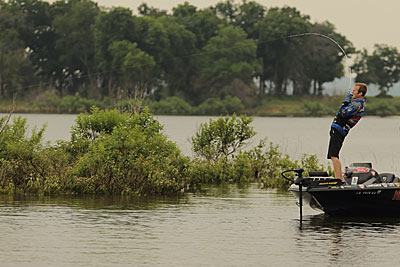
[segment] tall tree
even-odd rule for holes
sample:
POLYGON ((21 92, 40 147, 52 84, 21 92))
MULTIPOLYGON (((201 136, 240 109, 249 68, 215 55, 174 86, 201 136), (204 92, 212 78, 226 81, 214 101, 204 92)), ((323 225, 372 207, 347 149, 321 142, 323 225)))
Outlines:
POLYGON ((263 68, 260 77, 260 91, 264 94, 266 81, 269 80, 273 83, 273 88, 271 88, 270 93, 277 94, 285 94, 290 75, 293 71, 294 61, 301 59, 296 55, 298 50, 301 46, 304 40, 301 38, 288 38, 289 36, 297 34, 309 32, 311 25, 309 21, 309 17, 301 14, 296 8, 285 7, 283 8, 273 8, 269 9, 266 15, 258 25, 259 34, 258 53, 259 57, 263 59, 263 68))
POLYGON ((293 71, 292 76, 294 87, 294 94, 309 94, 310 92, 311 82, 313 89, 312 93, 316 95, 322 94, 324 83, 332 81, 343 76, 344 72, 349 70, 344 70, 343 61, 348 65, 349 63, 342 50, 332 41, 328 38, 335 40, 345 52, 347 56, 349 56, 356 51, 355 50, 351 42, 347 40, 344 36, 336 32, 334 25, 328 22, 321 23, 315 23, 312 25, 311 32, 320 34, 322 35, 310 35, 304 36, 304 44, 300 47, 298 55, 301 60, 294 63, 298 63, 293 71))
POLYGON ((196 45, 197 49, 201 49, 207 44, 208 40, 216 35, 220 24, 227 24, 223 19, 217 17, 215 13, 210 9, 199 10, 194 6, 186 2, 183 4, 179 5, 173 9, 173 15, 177 20, 178 23, 182 25, 187 29, 194 33, 197 38, 196 45))
POLYGON ((68 88, 70 93, 74 93, 75 88, 78 84, 78 78, 84 77, 88 77, 88 83, 86 78, 81 81, 86 88, 96 89, 96 81, 93 75, 98 70, 94 58, 95 54, 93 26, 100 11, 96 3, 89 0, 70 0, 70 7, 65 14, 55 16, 53 23, 55 31, 57 35, 56 47, 63 51, 59 58, 59 59, 63 64, 63 68, 66 79, 74 85, 74 86, 68 88))
POLYGON ((236 21, 236 17, 238 13, 239 9, 238 5, 236 4, 235 4, 234 0, 225 0, 224 2, 220 2, 215 5, 215 7, 211 7, 211 9, 215 14, 223 19, 229 23, 230 23, 234 24, 236 21))
POLYGON ((5 97, 10 96, 17 92, 24 93, 35 83, 34 72, 31 62, 27 56, 26 48, 19 31, 20 26, 25 24, 25 18, 22 13, 9 11, 4 3, 0 7, 0 96, 5 97))
POLYGON ((256 72, 258 72, 261 67, 256 55, 257 48, 256 41, 251 39, 247 39, 247 34, 241 29, 230 25, 219 28, 218 35, 212 38, 204 48, 202 58, 203 56, 202 72, 208 82, 206 86, 212 89, 210 93, 211 95, 222 96, 220 91, 225 85, 229 85, 236 79, 240 80, 245 84, 249 85, 253 84, 253 78, 256 72))
POLYGON ((48 2, 37 0, 9 0, 10 8, 15 12, 23 12, 25 20, 24 26, 19 28, 18 30, 23 41, 31 61, 35 67, 37 74, 43 76, 41 81, 48 82, 50 80, 55 70, 54 66, 57 65, 57 56, 58 54, 55 49, 55 37, 54 30, 52 26, 53 15, 51 11, 51 7, 48 2))
POLYGON ((123 41, 116 41, 109 46, 109 50, 112 57, 111 68, 113 76, 116 78, 113 84, 118 94, 126 97, 129 96, 133 96, 139 94, 143 95, 147 94, 152 87, 153 70, 155 66, 154 58, 138 48, 136 43, 132 43, 126 40, 123 41))
POLYGON ((145 3, 143 3, 137 8, 140 15, 147 16, 158 17, 165 16, 167 15, 167 11, 158 9, 159 8, 150 7, 145 3))
POLYGON ((181 95, 190 97, 190 88, 193 77, 197 73, 198 67, 197 61, 194 55, 199 52, 196 46, 196 36, 191 31, 187 30, 184 26, 177 23, 175 17, 163 16, 158 19, 160 23, 164 26, 168 40, 168 46, 164 48, 165 52, 160 63, 163 73, 162 77, 168 89, 167 95, 181 95))
POLYGON ((95 57, 98 64, 99 75, 98 75, 101 82, 102 91, 102 95, 112 97, 115 92, 113 82, 113 73, 111 69, 111 63, 113 59, 109 49, 110 45, 115 42, 126 40, 132 42, 134 41, 134 35, 135 25, 134 18, 132 15, 132 11, 126 8, 117 7, 112 9, 108 12, 103 12, 98 16, 94 26, 95 42, 95 57))
POLYGON ((243 2, 239 5, 238 10, 235 21, 235 26, 241 27, 247 34, 249 38, 257 39, 258 35, 257 25, 263 18, 266 12, 266 8, 254 1, 249 1, 243 0, 243 2))
MULTIPOLYGON (((153 56, 155 60, 159 63, 163 58, 165 51, 165 47, 168 47, 168 36, 165 28, 161 21, 156 18, 152 17, 134 17, 134 21, 135 25, 134 31, 132 31, 133 35, 133 41, 137 43, 139 48, 153 56)), ((159 74, 161 71, 160 66, 157 66, 159 74)))
POLYGON ((378 85, 381 91, 381 95, 385 95, 393 85, 393 84, 398 82, 400 79, 400 54, 397 48, 395 47, 383 44, 375 44, 373 53, 369 55, 368 51, 364 49, 364 50, 360 52, 355 61, 353 67, 357 75, 356 79, 364 82, 370 84, 374 84, 378 85))

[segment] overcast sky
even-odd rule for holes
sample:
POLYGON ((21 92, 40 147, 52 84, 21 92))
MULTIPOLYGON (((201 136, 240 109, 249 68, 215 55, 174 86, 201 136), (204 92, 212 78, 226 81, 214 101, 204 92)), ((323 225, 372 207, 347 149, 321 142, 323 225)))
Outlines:
MULTIPOLYGON (((392 45, 400 49, 400 17, 399 13, 400 9, 400 0, 254 0, 267 7, 281 7, 285 5, 297 8, 303 14, 309 15, 312 21, 321 22, 327 20, 335 25, 338 32, 346 36, 355 46, 358 49, 366 48, 370 50, 375 43, 392 45)), ((151 6, 171 12, 172 8, 186 1, 183 0, 97 0, 100 6, 110 7, 115 6, 120 6, 127 7, 137 13, 137 7, 144 2, 151 6)), ((199 8, 205 8, 220 2, 219 0, 186 0, 191 4, 199 8)), ((242 1, 236 0, 236 4, 242 1)))

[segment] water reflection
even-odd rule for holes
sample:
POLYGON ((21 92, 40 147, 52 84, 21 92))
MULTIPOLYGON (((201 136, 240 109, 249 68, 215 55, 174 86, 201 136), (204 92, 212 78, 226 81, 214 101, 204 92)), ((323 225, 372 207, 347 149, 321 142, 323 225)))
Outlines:
POLYGON ((387 251, 396 251, 399 236, 399 219, 369 218, 360 220, 356 218, 332 218, 306 210, 302 230, 298 229, 298 208, 295 204, 295 199, 288 193, 262 189, 256 184, 244 187, 224 186, 204 188, 203 192, 178 197, 146 198, 91 196, 81 197, 71 196, 49 197, 18 197, 0 196, 0 237, 4 246, 0 246, 1 266, 186 266, 339 266, 357 266, 356 262, 362 262, 364 266, 383 266, 396 264, 394 258, 386 257, 387 251), (372 259, 364 260, 374 254, 372 259))
POLYGON ((36 196, 12 195, 0 195, 0 206, 6 206, 10 205, 15 206, 36 206, 40 205, 57 206, 66 206, 79 209, 107 209, 111 210, 116 209, 124 209, 132 210, 130 209, 148 210, 155 209, 167 205, 180 205, 186 203, 188 200, 187 196, 178 196, 170 197, 166 196, 148 197, 135 197, 113 196, 100 196, 102 195, 82 196, 67 195, 57 196, 44 196, 40 197, 36 196))
POLYGON ((352 266, 356 265, 369 266, 383 266, 390 265, 392 261, 385 256, 385 248, 396 245, 396 239, 400 234, 400 218, 376 217, 332 217, 322 214, 308 216, 304 218, 302 230, 298 230, 298 234, 296 240, 296 244, 303 253, 309 253, 314 256, 310 258, 310 262, 315 262, 316 259, 323 260, 326 266, 352 266))
POLYGON ((400 218, 386 217, 376 217, 378 216, 370 217, 334 217, 323 214, 325 213, 320 213, 320 214, 309 216, 309 218, 305 220, 304 225, 304 231, 322 231, 333 228, 346 230, 351 229, 361 229, 365 231, 391 231, 399 226, 400 226, 400 218))

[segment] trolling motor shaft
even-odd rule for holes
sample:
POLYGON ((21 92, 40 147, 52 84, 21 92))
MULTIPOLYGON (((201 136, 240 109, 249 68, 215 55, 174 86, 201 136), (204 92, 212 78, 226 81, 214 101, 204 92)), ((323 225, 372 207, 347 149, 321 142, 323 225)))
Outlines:
POLYGON ((299 208, 300 230, 302 227, 302 208, 303 204, 302 195, 303 180, 303 175, 304 169, 302 168, 296 168, 298 169, 293 169, 287 170, 281 173, 282 176, 286 179, 299 186, 299 208), (284 174, 288 172, 295 172, 297 177, 295 180, 292 179, 284 175, 284 174))

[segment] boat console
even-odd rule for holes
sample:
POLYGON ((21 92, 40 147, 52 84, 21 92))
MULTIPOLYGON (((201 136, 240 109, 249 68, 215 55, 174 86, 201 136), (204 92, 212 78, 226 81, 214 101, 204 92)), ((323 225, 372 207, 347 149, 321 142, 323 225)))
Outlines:
POLYGON ((399 182, 399 178, 394 175, 396 174, 390 173, 384 173, 378 174, 378 172, 372 168, 372 163, 353 163, 346 167, 343 177, 347 185, 353 185, 362 184, 367 185, 377 183, 390 183, 399 182))

